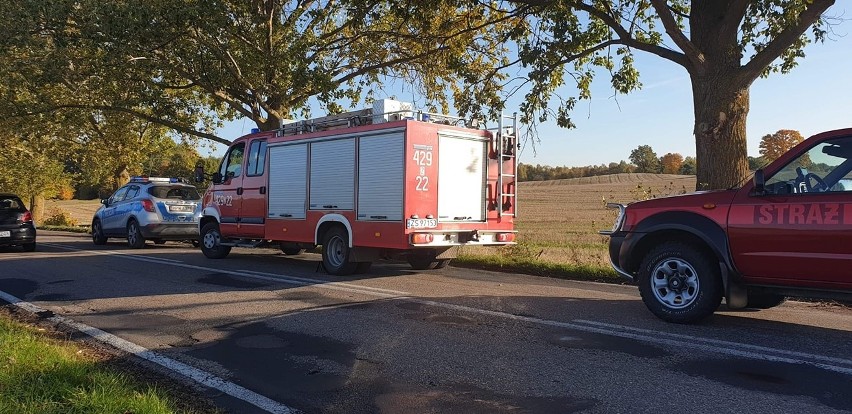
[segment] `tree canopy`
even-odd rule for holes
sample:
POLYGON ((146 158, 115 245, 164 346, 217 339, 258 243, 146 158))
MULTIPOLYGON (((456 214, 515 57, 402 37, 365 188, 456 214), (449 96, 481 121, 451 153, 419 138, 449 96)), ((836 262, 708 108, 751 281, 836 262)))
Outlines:
POLYGON ((773 161, 796 145, 804 140, 799 131, 793 130, 783 130, 783 129, 771 134, 767 134, 762 137, 759 145, 760 149, 760 154, 767 163, 773 161))

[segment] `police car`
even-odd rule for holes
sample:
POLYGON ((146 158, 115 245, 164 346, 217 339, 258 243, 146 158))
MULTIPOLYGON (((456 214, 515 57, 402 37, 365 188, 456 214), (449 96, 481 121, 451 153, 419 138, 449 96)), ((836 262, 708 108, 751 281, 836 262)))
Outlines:
POLYGON ((107 199, 101 201, 103 205, 96 211, 92 223, 92 239, 95 245, 104 245, 110 237, 126 238, 128 246, 132 248, 143 248, 147 240, 151 240, 156 244, 161 244, 168 240, 188 240, 198 245, 198 223, 201 213, 201 198, 196 188, 177 178, 153 177, 136 176, 131 178, 130 182, 120 188, 107 199))

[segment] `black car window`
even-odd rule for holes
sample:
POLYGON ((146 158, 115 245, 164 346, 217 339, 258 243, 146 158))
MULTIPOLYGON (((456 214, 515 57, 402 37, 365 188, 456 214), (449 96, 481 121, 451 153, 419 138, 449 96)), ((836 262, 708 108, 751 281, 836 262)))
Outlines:
POLYGON ((7 211, 24 211, 25 209, 23 202, 19 198, 12 196, 0 196, 0 209, 7 211))
POLYGON ((156 198, 193 201, 198 200, 201 198, 196 188, 189 186, 153 186, 148 189, 149 194, 156 198))

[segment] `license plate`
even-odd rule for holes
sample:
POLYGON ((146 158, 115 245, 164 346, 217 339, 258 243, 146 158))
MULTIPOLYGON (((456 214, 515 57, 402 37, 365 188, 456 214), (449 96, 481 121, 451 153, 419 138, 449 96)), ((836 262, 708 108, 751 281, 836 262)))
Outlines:
POLYGON ((438 223, 437 219, 408 219, 406 223, 406 228, 433 228, 437 227, 438 223))
POLYGON ((170 206, 169 207, 169 211, 172 212, 192 212, 194 208, 192 207, 194 206, 186 205, 172 205, 170 206))
POLYGON ((11 231, 0 231, 0 238, 7 238, 11 237, 11 231))

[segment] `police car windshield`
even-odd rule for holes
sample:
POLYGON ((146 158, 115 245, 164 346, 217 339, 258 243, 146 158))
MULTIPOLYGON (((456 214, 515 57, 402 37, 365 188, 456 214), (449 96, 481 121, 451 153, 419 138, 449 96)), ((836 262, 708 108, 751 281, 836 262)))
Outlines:
POLYGON ((195 187, 187 186, 153 186, 148 189, 149 194, 156 198, 164 199, 185 200, 190 200, 194 201, 200 199, 200 196, 195 187))

